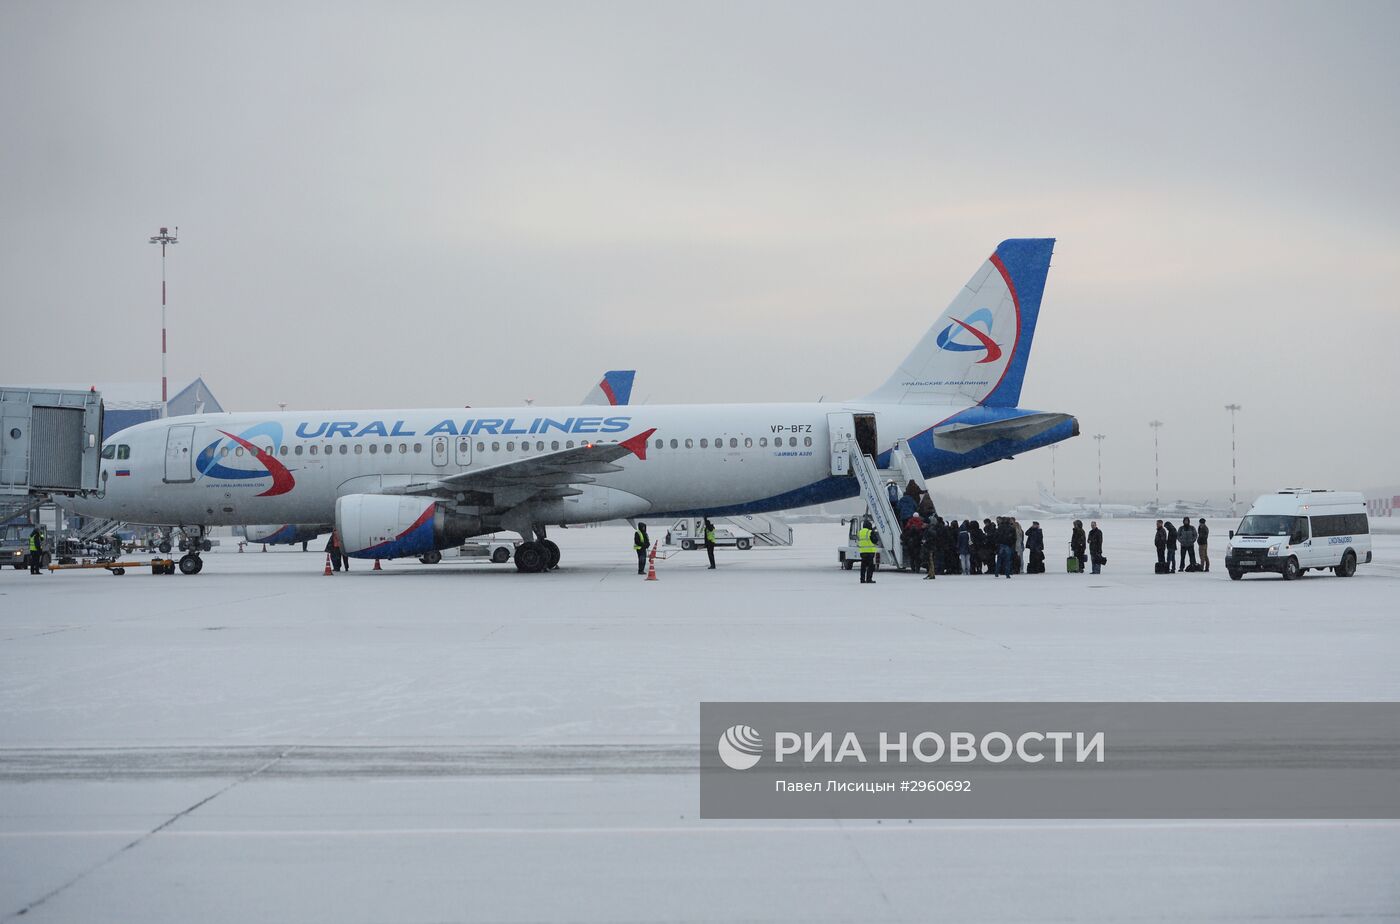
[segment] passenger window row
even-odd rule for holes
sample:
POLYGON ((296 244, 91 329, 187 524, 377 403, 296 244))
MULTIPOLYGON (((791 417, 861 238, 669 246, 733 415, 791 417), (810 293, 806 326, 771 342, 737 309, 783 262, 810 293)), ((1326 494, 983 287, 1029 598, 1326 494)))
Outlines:
MULTIPOLYGON (((378 454, 421 454, 424 450, 423 442, 390 444, 368 443, 341 443, 281 445, 275 452, 281 456, 314 456, 378 454)), ((545 441, 520 441, 518 447, 521 452, 537 451, 542 452, 576 448, 575 440, 560 441, 549 441, 547 451, 545 441)), ((654 449, 679 448, 694 449, 696 441, 692 438, 666 440, 658 438, 653 443, 654 449)), ((517 452, 517 441, 493 441, 488 444, 490 452, 517 452)), ((219 451, 220 458, 245 456, 245 448, 222 446, 219 451)), ((107 446, 103 453, 103 458, 112 458, 110 451, 117 450, 117 458, 127 458, 128 446, 107 446)), ((727 448, 740 449, 740 437, 729 437, 727 441, 727 448)), ((713 448, 726 449, 726 438, 721 437, 713 439, 713 448)), ((749 450, 755 447, 755 438, 743 437, 742 447, 749 450)), ((475 444, 476 453, 487 453, 488 445, 484 440, 475 444)), ((786 437, 786 446, 793 449, 799 446, 798 437, 786 437)), ((772 437, 773 448, 784 448, 784 437, 772 437)), ((757 438, 757 448, 769 448, 769 437, 757 438)), ((698 443, 701 449, 712 448, 709 438, 699 438, 698 443)), ((810 448, 813 444, 812 437, 806 436, 801 445, 810 448)), ((458 453, 463 455, 468 449, 459 442, 458 453)), ((576 445, 589 445, 582 441, 576 445)))

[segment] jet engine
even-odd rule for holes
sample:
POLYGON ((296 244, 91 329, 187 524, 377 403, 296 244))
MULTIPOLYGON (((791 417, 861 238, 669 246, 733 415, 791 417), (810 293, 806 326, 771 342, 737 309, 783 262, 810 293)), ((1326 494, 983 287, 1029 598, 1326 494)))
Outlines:
POLYGON ((466 538, 481 533, 479 518, 456 513, 434 499, 394 495, 354 494, 340 497, 336 503, 336 529, 345 552, 353 557, 383 559, 417 556, 458 545, 466 538))

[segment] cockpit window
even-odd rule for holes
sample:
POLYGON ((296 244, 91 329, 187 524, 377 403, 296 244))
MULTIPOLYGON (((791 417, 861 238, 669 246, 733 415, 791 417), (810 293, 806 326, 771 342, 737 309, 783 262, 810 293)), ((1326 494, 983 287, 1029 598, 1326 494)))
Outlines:
POLYGON ((119 460, 125 460, 130 458, 130 446, 125 444, 117 445, 117 453, 116 458, 119 460))
POLYGON ((115 458, 117 448, 115 444, 109 444, 104 446, 101 453, 101 459, 110 460, 115 458))

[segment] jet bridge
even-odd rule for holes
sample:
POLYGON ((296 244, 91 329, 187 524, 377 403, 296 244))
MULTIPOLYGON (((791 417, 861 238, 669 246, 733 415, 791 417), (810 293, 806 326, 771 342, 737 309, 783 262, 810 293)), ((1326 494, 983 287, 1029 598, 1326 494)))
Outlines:
POLYGON ((84 495, 98 491, 103 407, 101 395, 95 391, 35 389, 20 386, 0 388, 0 522, 33 510, 51 496, 84 495))

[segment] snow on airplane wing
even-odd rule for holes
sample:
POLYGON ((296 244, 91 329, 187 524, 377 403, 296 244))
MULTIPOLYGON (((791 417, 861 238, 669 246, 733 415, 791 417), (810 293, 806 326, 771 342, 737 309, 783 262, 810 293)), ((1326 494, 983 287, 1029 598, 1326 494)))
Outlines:
POLYGON ((620 442, 598 442, 513 460, 484 468, 466 471, 427 482, 422 482, 386 490, 385 493, 450 497, 473 494, 490 494, 495 506, 511 506, 542 497, 564 497, 580 493, 573 485, 593 483, 593 476, 622 470, 614 462, 631 454, 645 461, 649 437, 656 431, 652 428, 620 442))

